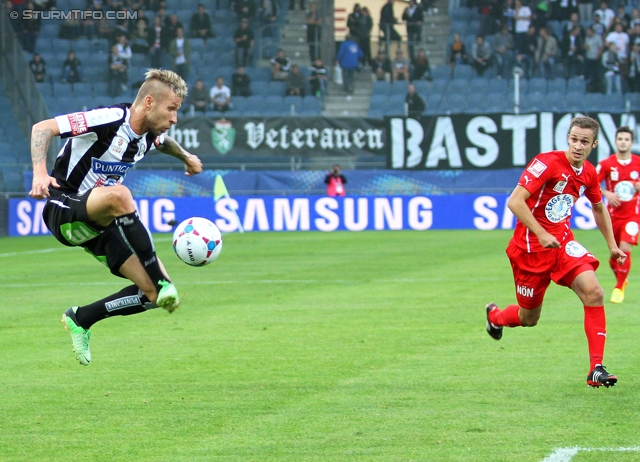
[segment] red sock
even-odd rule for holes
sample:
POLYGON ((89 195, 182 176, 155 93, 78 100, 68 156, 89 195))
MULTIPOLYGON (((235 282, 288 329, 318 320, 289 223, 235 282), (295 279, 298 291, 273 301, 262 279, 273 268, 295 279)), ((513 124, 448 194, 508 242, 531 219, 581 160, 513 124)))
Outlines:
POLYGON ((502 310, 495 310, 491 312, 489 318, 490 322, 496 326, 511 327, 521 326, 521 322, 518 315, 520 307, 517 305, 510 305, 502 310))
POLYGON ((588 342, 589 355, 590 359, 590 371, 598 364, 602 364, 604 350, 606 339, 606 320, 604 306, 584 306, 584 327, 588 342))
POLYGON ((617 267, 615 271, 616 277, 617 279, 616 288, 622 289, 625 282, 628 276, 630 270, 631 264, 631 255, 629 252, 625 261, 623 265, 620 265, 616 263, 617 267))

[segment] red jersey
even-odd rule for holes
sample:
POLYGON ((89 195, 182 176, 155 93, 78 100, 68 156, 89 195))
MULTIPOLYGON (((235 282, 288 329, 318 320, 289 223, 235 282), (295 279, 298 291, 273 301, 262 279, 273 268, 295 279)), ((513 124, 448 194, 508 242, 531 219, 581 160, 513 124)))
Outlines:
MULTIPOLYGON (((526 189, 531 195, 526 202, 534 217, 543 228, 552 235, 561 243, 573 236, 570 230, 570 219, 573 205, 583 193, 591 203, 598 203, 602 201, 602 196, 595 167, 590 162, 584 162, 583 166, 577 170, 569 163, 564 151, 552 151, 545 153, 541 153, 533 159, 521 176, 518 184, 526 189)), ((528 252, 537 252, 549 250, 540 245, 536 236, 518 220, 512 241, 516 246, 528 252)))
POLYGON ((607 190, 614 192, 619 196, 621 203, 618 207, 608 207, 612 220, 631 220, 638 221, 637 215, 640 214, 640 196, 635 189, 634 184, 639 181, 640 175, 640 156, 632 155, 628 161, 620 161, 615 154, 609 157, 598 164, 597 169, 599 183, 605 180, 605 186, 607 190))

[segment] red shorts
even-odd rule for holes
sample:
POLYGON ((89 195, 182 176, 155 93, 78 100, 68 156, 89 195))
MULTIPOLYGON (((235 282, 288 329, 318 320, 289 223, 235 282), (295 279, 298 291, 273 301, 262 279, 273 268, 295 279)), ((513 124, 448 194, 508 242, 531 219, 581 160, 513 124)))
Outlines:
POLYGON ((532 309, 541 305, 547 288, 552 280, 558 285, 570 287, 574 280, 580 273, 590 270, 596 271, 600 262, 580 244, 572 239, 563 243, 561 247, 533 253, 529 253, 519 248, 511 241, 506 251, 513 270, 517 301, 519 306, 526 309, 532 309))
POLYGON ((622 242, 627 242, 633 245, 638 245, 638 235, 640 218, 636 217, 633 217, 628 219, 616 219, 613 223, 613 230, 616 241, 618 245, 622 242))

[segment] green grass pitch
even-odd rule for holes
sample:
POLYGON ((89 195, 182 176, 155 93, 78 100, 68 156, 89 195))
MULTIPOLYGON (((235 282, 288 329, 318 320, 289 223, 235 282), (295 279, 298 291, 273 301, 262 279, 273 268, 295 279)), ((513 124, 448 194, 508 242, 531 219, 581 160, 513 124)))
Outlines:
MULTIPOLYGON (((552 285, 538 327, 508 329, 499 343, 486 335, 484 305, 492 300, 502 306, 515 301, 510 268, 504 251, 511 231, 350 232, 225 234, 222 256, 207 268, 191 268, 174 257, 168 234, 155 236, 159 254, 183 296, 183 307, 171 316, 161 310, 102 321, 94 326, 91 344, 93 360, 89 367, 79 367, 71 350, 71 340, 58 320, 69 305, 86 304, 126 286, 82 250, 64 248, 51 237, 0 239, 0 288, 3 293, 0 326, 0 385, 0 461, 542 461, 559 448, 584 447, 572 461, 639 460, 640 452, 601 452, 639 446, 638 395, 640 391, 640 265, 633 269, 624 304, 607 304, 608 336, 605 365, 620 378, 616 388, 587 389, 588 358, 581 303, 572 291, 552 285)), ((602 260, 598 274, 608 301, 613 285, 605 242, 597 231, 576 233, 578 240, 602 260)))

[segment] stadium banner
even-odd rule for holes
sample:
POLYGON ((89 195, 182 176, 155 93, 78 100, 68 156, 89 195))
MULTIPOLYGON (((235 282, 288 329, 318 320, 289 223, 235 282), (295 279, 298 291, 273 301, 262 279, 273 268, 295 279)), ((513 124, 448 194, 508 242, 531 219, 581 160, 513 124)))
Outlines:
POLYGON ((202 116, 188 119, 184 118, 166 132, 190 152, 200 156, 213 153, 223 156, 233 151, 247 154, 310 155, 326 154, 332 156, 371 154, 385 155, 386 128, 384 120, 356 118, 288 117, 273 118, 211 118, 202 116))
MULTIPOLYGON (((224 232, 238 231, 238 222, 233 209, 237 212, 245 232, 258 231, 325 231, 404 230, 456 229, 476 229, 480 230, 509 229, 515 227, 515 218, 506 205, 509 194, 456 194, 436 196, 417 195, 411 196, 364 196, 342 197, 310 196, 242 196, 221 199, 216 202, 210 197, 189 197, 143 198, 136 201, 138 210, 143 222, 153 233, 168 233, 173 231, 175 224, 193 216, 199 216, 210 219, 224 232)), ((9 236, 45 235, 49 233, 42 219, 42 212, 45 202, 32 199, 9 199, 9 236)), ((583 195, 575 204, 572 223, 575 229, 592 229, 596 227, 589 203, 583 195)))
MULTIPOLYGON (((506 169, 526 166, 537 153, 555 150, 564 150, 568 147, 567 136, 572 118, 582 114, 541 112, 522 114, 498 114, 476 115, 466 114, 413 118, 387 118, 389 143, 387 168, 394 169, 442 170, 447 169, 506 169)), ((596 164, 615 152, 615 132, 619 126, 628 125, 636 132, 635 140, 640 139, 636 122, 640 113, 615 114, 599 113, 591 114, 601 125, 598 145, 588 160, 596 164)))

